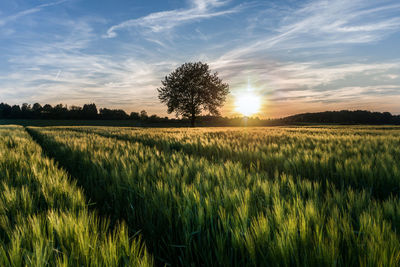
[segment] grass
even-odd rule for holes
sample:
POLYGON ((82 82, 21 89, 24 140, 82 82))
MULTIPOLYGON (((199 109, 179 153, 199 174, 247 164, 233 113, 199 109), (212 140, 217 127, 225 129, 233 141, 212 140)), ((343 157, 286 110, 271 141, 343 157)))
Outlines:
POLYGON ((117 227, 122 221, 126 223, 124 229, 130 237, 139 231, 157 266, 166 264, 185 266, 198 265, 267 266, 398 266, 400 259, 400 241, 398 231, 400 224, 399 184, 400 128, 392 127, 329 127, 181 129, 159 129, 84 127, 55 127, 39 128, 29 127, 28 131, 50 156, 74 178, 86 197, 92 201, 101 218, 109 216, 111 228, 117 227))
POLYGON ((88 203, 82 191, 64 170, 60 169, 54 161, 44 156, 40 147, 30 137, 22 127, 12 126, 0 126, 0 133, 0 266, 118 266, 125 265, 148 266, 152 265, 152 259, 148 254, 139 238, 131 240, 128 234, 126 224, 122 222, 111 230, 109 220, 101 218, 93 211, 88 210, 88 203))

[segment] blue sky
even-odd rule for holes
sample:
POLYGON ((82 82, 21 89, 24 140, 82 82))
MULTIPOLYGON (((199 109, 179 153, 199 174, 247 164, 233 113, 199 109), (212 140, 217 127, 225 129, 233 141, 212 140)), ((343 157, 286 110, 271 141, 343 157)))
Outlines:
POLYGON ((370 0, 295 1, 177 0, 151 1, 57 0, 1 0, 0 5, 0 102, 15 104, 40 102, 53 104, 62 103, 72 105, 94 102, 101 107, 122 108, 128 111, 139 111, 144 108, 151 114, 166 115, 166 107, 159 103, 156 90, 162 78, 182 63, 190 61, 206 61, 230 85, 231 93, 222 111, 225 116, 234 116, 234 99, 250 86, 254 93, 263 98, 263 104, 259 115, 263 117, 278 117, 301 112, 348 109, 364 109, 400 113, 400 1, 370 0))

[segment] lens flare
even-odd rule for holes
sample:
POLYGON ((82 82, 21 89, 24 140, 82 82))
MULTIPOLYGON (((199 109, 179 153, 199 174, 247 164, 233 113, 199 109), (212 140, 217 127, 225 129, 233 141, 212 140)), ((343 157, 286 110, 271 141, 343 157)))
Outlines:
POLYGON ((235 102, 235 110, 239 112, 245 116, 250 116, 258 112, 259 112, 261 104, 261 100, 259 96, 258 96, 252 92, 249 91, 237 96, 235 102))

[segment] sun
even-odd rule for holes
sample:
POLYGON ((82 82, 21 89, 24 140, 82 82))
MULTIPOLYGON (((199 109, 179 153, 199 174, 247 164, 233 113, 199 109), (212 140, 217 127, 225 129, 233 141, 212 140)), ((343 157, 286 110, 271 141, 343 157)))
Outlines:
POLYGON ((235 110, 239 112, 245 116, 250 116, 258 112, 259 112, 261 104, 261 100, 259 96, 258 96, 252 92, 249 91, 244 93, 237 96, 235 102, 235 110))

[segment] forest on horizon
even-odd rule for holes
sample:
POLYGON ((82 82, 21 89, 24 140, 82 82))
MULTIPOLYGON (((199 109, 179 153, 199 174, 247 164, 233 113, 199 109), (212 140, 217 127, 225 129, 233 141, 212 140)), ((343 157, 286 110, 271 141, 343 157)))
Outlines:
MULTIPOLYGON (((25 103, 21 105, 11 105, 4 103, 0 103, 0 119, 47 120, 112 120, 118 121, 128 120, 145 122, 149 124, 154 123, 166 123, 185 124, 189 121, 184 118, 176 118, 160 117, 154 114, 150 115, 144 110, 137 112, 128 113, 121 109, 98 108, 94 103, 86 104, 82 107, 74 105, 70 106, 59 104, 53 106, 49 104, 42 105, 38 103, 32 105, 25 103)), ((311 113, 304 113, 276 119, 261 119, 258 117, 235 117, 209 116, 207 115, 199 117, 199 126, 266 126, 288 124, 340 124, 391 125, 400 125, 400 115, 393 115, 388 112, 374 112, 362 110, 357 110, 353 111, 347 110, 330 111, 311 113)))

